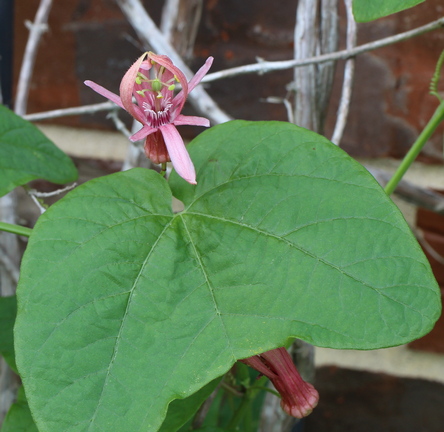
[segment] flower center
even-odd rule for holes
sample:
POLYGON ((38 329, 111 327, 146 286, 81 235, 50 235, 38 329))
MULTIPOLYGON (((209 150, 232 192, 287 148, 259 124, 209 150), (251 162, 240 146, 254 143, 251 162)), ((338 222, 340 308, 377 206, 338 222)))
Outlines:
POLYGON ((148 102, 143 102, 142 106, 144 111, 146 115, 147 122, 151 127, 156 128, 171 122, 171 109, 172 105, 171 98, 167 96, 167 97, 160 99, 160 100, 151 93, 147 95, 148 102))
POLYGON ((150 92, 155 93, 157 98, 164 98, 165 89, 170 92, 174 91, 176 82, 179 82, 176 76, 172 77, 166 81, 162 81, 163 74, 165 73, 165 69, 162 65, 158 70, 154 71, 155 77, 151 79, 143 73, 139 71, 135 79, 135 83, 140 86, 144 86, 144 88, 135 92, 142 96, 145 96, 145 92, 150 92))
POLYGON ((172 102, 174 95, 175 83, 179 82, 176 76, 170 71, 164 67, 151 61, 151 65, 147 62, 143 62, 136 76, 135 81, 134 95, 138 103, 142 108, 146 114, 146 123, 153 128, 158 128, 163 125, 171 123, 172 117, 172 102))

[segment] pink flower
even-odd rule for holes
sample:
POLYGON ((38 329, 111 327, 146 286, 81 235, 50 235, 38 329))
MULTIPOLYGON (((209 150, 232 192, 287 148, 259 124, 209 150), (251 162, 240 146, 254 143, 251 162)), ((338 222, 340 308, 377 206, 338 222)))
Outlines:
POLYGON ((317 404, 319 399, 318 393, 314 387, 302 379, 293 362, 289 354, 285 348, 278 348, 266 352, 240 361, 252 367, 270 379, 278 392, 281 394, 281 406, 284 411, 291 416, 298 418, 302 418, 310 414, 317 404))
POLYGON ((214 59, 210 56, 189 83, 181 70, 174 66, 167 56, 146 52, 133 64, 123 77, 120 86, 120 97, 90 80, 84 83, 98 93, 112 101, 124 109, 144 126, 129 138, 133 141, 145 139, 144 149, 147 156, 155 163, 164 163, 171 161, 178 174, 191 184, 196 184, 196 176, 194 166, 186 149, 183 141, 175 126, 183 125, 210 126, 209 120, 195 116, 185 116, 180 113, 188 95, 203 78, 211 66, 214 59), (178 82, 181 86, 181 91, 174 96, 175 87, 178 82), (136 102, 135 104, 132 99, 134 95, 136 102))

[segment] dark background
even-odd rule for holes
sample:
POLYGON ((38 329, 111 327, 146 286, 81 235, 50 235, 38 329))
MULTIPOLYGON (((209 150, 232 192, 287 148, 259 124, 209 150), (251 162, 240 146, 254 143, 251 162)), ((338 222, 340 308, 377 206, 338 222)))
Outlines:
MULTIPOLYGON (((105 101, 81 83, 86 79, 91 79, 116 92, 122 75, 144 49, 138 43, 134 32, 113 0, 71 0, 53 3, 49 18, 49 31, 44 35, 39 50, 30 93, 28 113, 82 105, 105 101)), ((444 28, 393 45, 358 56, 350 117, 341 146, 353 156, 370 157, 401 157, 408 149, 430 117, 437 105, 436 99, 428 94, 428 87, 439 55, 444 46, 444 28)), ((293 55, 293 37, 297 0, 283 0, 279 2, 264 0, 204 0, 204 8, 191 66, 195 71, 210 54, 216 58, 212 71, 254 62, 258 56, 268 60, 290 59, 293 55)), ((292 79, 292 70, 262 75, 246 75, 208 84, 208 90, 222 108, 235 118, 254 120, 287 120, 283 106, 261 102, 263 98, 270 96, 284 97, 286 93, 285 87, 292 79)), ((412 29, 436 19, 444 14, 443 0, 428 0, 414 8, 373 22, 359 25, 358 45, 412 29)), ((34 19, 38 1, 15 1, 14 75, 17 79, 28 34, 23 21, 34 19)), ((102 114, 94 116, 71 117, 52 121, 54 123, 85 127, 114 128, 111 122, 102 114)), ((442 163, 443 127, 442 125, 421 154, 421 160, 434 163, 442 163)), ((330 138, 334 124, 338 100, 341 91, 343 62, 337 64, 335 85, 327 121, 326 134, 330 138)), ((163 0, 144 0, 145 5, 157 23, 161 16, 163 0)), ((346 21, 341 10, 341 33, 343 37, 346 21)), ((342 36, 341 47, 345 44, 342 36)))

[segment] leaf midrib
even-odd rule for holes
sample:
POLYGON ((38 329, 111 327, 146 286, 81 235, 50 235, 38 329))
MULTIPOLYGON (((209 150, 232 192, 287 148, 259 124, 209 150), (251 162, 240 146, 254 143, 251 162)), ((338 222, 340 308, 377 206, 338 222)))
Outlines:
POLYGON ((102 388, 102 390, 95 409, 90 421, 89 425, 87 430, 90 431, 102 403, 103 397, 104 392, 107 386, 108 382, 114 362, 117 356, 118 350, 120 345, 121 337, 132 301, 133 296, 139 280, 151 256, 157 245, 167 230, 171 225, 175 219, 173 216, 170 221, 164 228, 154 243, 142 264, 140 269, 130 290, 126 307, 118 333, 116 337, 116 341, 113 353, 102 388))

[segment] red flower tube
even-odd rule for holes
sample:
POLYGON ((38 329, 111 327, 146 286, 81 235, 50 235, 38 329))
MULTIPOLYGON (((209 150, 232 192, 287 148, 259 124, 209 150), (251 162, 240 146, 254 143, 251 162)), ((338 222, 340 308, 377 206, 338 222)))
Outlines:
POLYGON ((281 406, 284 411, 291 416, 298 418, 302 418, 310 414, 317 404, 319 399, 319 395, 315 388, 310 384, 304 381, 297 370, 289 354, 285 348, 278 348, 240 361, 252 367, 269 378, 281 396, 281 406))

